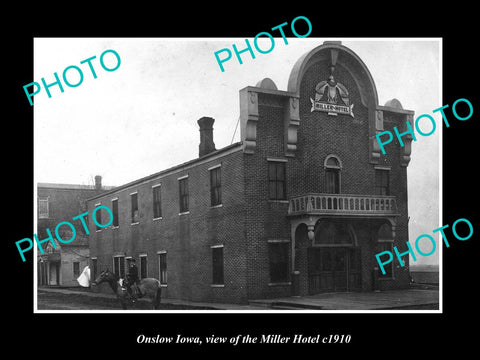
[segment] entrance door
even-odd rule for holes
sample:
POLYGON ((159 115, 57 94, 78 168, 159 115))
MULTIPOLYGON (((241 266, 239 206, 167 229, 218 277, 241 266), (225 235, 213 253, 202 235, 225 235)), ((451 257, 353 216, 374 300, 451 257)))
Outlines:
POLYGON ((309 286, 309 294, 313 294, 323 292, 336 292, 358 290, 360 284, 359 249, 350 247, 311 247, 308 252, 309 286))
POLYGON ((49 285, 59 285, 59 262, 49 262, 49 285))

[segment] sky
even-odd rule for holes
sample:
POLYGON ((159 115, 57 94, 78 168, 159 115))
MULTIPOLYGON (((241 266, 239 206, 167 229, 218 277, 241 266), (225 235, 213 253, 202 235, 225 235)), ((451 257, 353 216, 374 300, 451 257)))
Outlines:
MULTIPOLYGON (((242 38, 208 38, 202 39, 164 38, 35 38, 34 43, 34 81, 40 83, 43 77, 47 84, 54 82, 54 71, 61 78, 65 68, 72 65, 82 68, 84 79, 78 87, 65 87, 62 94, 57 86, 50 87, 50 99, 43 88, 34 98, 34 182, 93 184, 95 175, 102 175, 104 185, 121 185, 198 157, 199 134, 197 120, 203 116, 214 117, 214 141, 218 149, 240 140, 240 129, 236 127, 239 116, 239 90, 247 86, 254 86, 261 80, 267 77, 273 80, 279 90, 286 90, 291 69, 299 57, 326 41, 338 40, 357 54, 367 66, 375 82, 380 105, 396 97, 406 109, 415 111, 415 118, 422 114, 430 114, 437 120, 436 132, 428 137, 417 136, 417 141, 412 142, 412 153, 408 171, 409 217, 409 236, 412 243, 420 234, 429 234, 442 225, 439 212, 441 183, 439 171, 442 125, 441 114, 431 112, 441 106, 441 41, 435 38, 409 39, 288 38, 288 45, 280 38, 276 38, 273 50, 267 54, 257 53, 254 60, 245 52, 242 65, 234 57, 224 64, 225 72, 221 72, 214 55, 216 51, 236 45, 240 50, 245 42, 242 38), (122 59, 117 71, 104 71, 99 62, 100 55, 107 49, 115 50, 122 59), (88 65, 79 63, 96 55, 92 62, 98 78, 94 79, 88 65)), ((438 251, 429 257, 418 257, 416 264, 438 263, 438 251)), ((106 67, 113 68, 117 60, 110 52, 104 58, 106 67)), ((79 81, 75 70, 68 70, 67 77, 72 84, 79 81)), ((426 134, 430 129, 428 122, 419 126, 426 134)), ((269 43, 260 44, 261 49, 269 49, 269 43)), ((420 248, 429 253, 428 244, 420 248)))

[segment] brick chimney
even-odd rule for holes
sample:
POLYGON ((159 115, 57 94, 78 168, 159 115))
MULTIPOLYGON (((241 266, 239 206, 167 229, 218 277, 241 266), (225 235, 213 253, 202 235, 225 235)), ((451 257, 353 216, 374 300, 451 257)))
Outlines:
POLYGON ((215 120, 210 117, 202 117, 197 121, 200 128, 200 134, 199 157, 206 155, 216 150, 215 145, 213 139, 213 124, 215 120))
POLYGON ((96 190, 100 190, 102 187, 102 176, 98 175, 96 175, 95 178, 95 188, 96 190))

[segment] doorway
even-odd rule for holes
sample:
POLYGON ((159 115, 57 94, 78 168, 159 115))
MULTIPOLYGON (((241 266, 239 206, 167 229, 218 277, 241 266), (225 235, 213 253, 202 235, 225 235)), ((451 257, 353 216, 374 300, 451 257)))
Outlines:
POLYGON ((60 267, 60 262, 55 262, 49 262, 49 285, 51 285, 55 286, 60 285, 59 273, 60 267))
POLYGON ((308 253, 309 294, 314 294, 324 292, 339 292, 360 290, 360 249, 352 247, 310 247, 308 253))
POLYGON ((361 286, 360 248, 356 244, 354 231, 346 219, 323 219, 318 221, 315 227, 315 235, 313 241, 312 246, 308 248, 308 268, 309 294, 313 294, 323 292, 332 292, 353 291, 360 290, 361 286))

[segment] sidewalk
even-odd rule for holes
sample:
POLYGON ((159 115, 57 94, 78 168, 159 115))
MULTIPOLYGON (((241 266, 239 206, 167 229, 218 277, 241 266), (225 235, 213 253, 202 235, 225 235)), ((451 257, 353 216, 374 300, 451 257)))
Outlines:
POLYGON ((304 309, 327 310, 352 310, 356 311, 361 310, 439 310, 439 293, 438 289, 413 289, 384 291, 378 292, 360 292, 338 293, 325 293, 301 297, 292 297, 272 299, 254 300, 250 301, 251 304, 272 309, 304 309))

